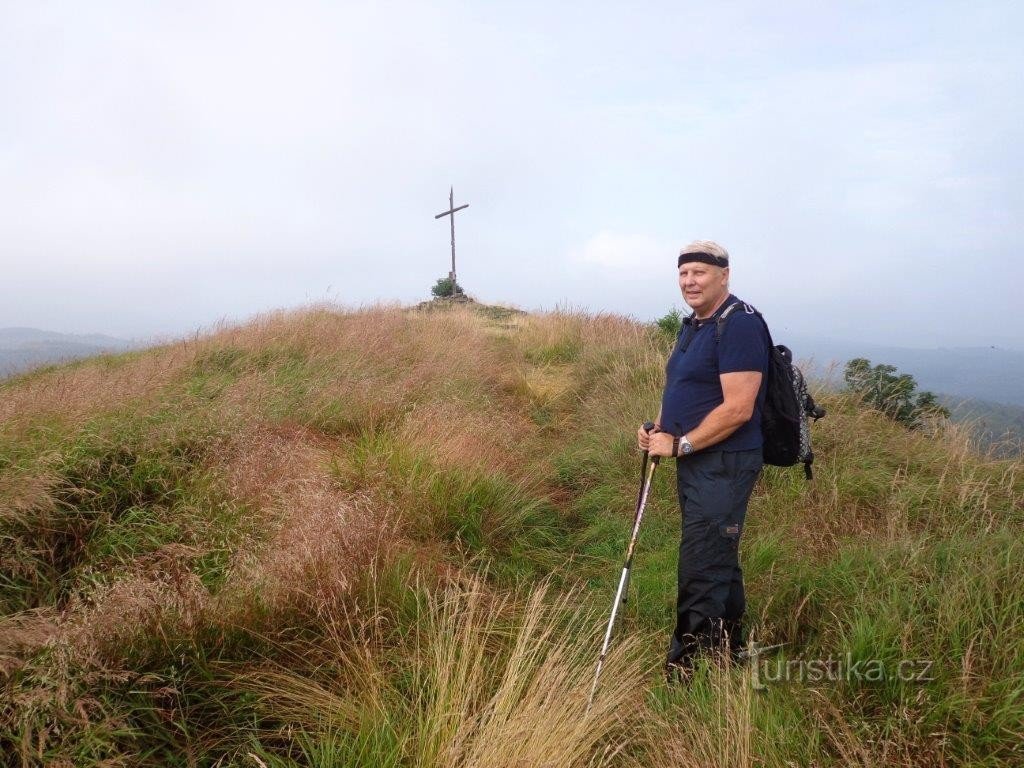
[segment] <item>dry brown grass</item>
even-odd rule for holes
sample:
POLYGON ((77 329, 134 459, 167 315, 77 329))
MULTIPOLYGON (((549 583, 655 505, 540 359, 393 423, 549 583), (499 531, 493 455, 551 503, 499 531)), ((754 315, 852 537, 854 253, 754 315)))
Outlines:
POLYGON ((209 625, 213 604, 210 593, 193 571, 192 562, 197 552, 170 545, 144 561, 137 559, 130 574, 96 587, 83 599, 75 599, 63 610, 55 633, 47 641, 76 664, 85 667, 116 665, 135 644, 168 635, 188 636, 209 625))
POLYGON ((56 633, 58 626, 56 613, 50 609, 38 609, 13 615, 0 617, 0 680, 4 679, 14 670, 21 667, 23 659, 45 645, 56 633))
POLYGON ((393 539, 394 534, 389 517, 394 511, 373 502, 368 495, 339 490, 326 469, 336 445, 324 437, 299 428, 263 430, 239 437, 231 447, 228 480, 230 491, 237 498, 251 504, 266 521, 267 540, 257 551, 238 553, 226 589, 228 603, 237 596, 231 593, 259 591, 261 603, 272 608, 300 600, 312 606, 332 605, 343 599, 353 581, 381 551, 382 543, 393 539))
POLYGON ((397 307, 376 306, 353 312, 335 311, 324 306, 312 306, 301 310, 279 311, 259 315, 242 324, 219 323, 210 333, 178 340, 142 353, 99 357, 16 378, 0 389, 0 424, 8 435, 17 435, 30 422, 48 418, 58 420, 66 429, 98 414, 139 400, 154 408, 160 401, 160 395, 174 394, 166 390, 200 361, 219 350, 232 349, 259 355, 289 350, 313 359, 335 359, 339 352, 358 353, 373 360, 409 339, 410 325, 397 307))
POLYGON ((29 375, 8 384, 0 391, 0 423, 8 436, 15 437, 33 420, 48 418, 58 420, 65 427, 74 426, 102 411, 114 408, 134 399, 158 392, 188 367, 195 358, 198 346, 193 342, 184 341, 165 348, 134 357, 122 365, 111 365, 108 358, 92 359, 36 375, 29 375))
MULTIPOLYGON (((259 693, 268 708, 289 725, 328 737, 336 732, 378 733, 380 751, 399 749, 413 765, 442 768, 487 768, 609 765, 628 742, 630 729, 638 723, 645 670, 636 638, 619 641, 607 663, 616 673, 603 680, 590 711, 586 709, 593 674, 594 646, 600 639, 598 623, 573 594, 554 596, 541 584, 522 604, 494 596, 478 579, 452 583, 421 598, 420 611, 402 648, 387 652, 388 639, 376 636, 392 622, 380 609, 351 617, 330 629, 341 636, 328 643, 341 656, 322 668, 330 673, 306 677, 278 669, 254 671, 247 676, 247 686, 259 693), (389 654, 396 654, 410 680, 407 690, 395 690, 389 654), (364 642, 353 647, 351 637, 364 637, 364 642)), ((334 759, 344 762, 348 755, 341 751, 334 759)))
POLYGON ((908 430, 878 412, 857 406, 857 398, 846 394, 824 393, 818 399, 829 407, 829 416, 814 425, 815 458, 815 482, 806 484, 787 506, 771 503, 779 489, 762 483, 756 490, 751 504, 758 516, 769 515, 767 522, 801 542, 807 554, 827 559, 840 549, 843 541, 857 539, 891 543, 948 528, 950 519, 958 519, 968 525, 970 534, 980 529, 990 532, 1005 522, 1008 514, 1019 517, 1024 510, 1024 460, 987 458, 963 424, 944 424, 920 431, 908 430), (967 514, 950 515, 956 509, 967 514))
MULTIPOLYGON (((325 305, 297 311, 267 313, 240 325, 220 325, 207 335, 181 340, 124 360, 96 359, 13 381, 0 392, 0 418, 6 438, 16 439, 27 428, 52 419, 53 448, 0 475, 0 516, 52 515, 62 449, 91 418, 128 405, 138 415, 164 408, 203 423, 217 439, 206 468, 222 478, 225 492, 260 518, 265 541, 237 552, 224 596, 256 588, 265 602, 335 600, 386 539, 394 538, 386 500, 336 487, 326 467, 344 448, 339 440, 302 424, 270 420, 275 404, 291 382, 280 377, 280 363, 301 360, 307 392, 302 401, 305 422, 316 424, 319 412, 342 405, 360 428, 396 422, 400 439, 442 466, 514 472, 522 468, 521 453, 534 428, 520 411, 486 407, 512 389, 508 347, 499 348, 473 312, 459 311, 427 315, 381 305, 343 313, 325 305), (213 400, 194 400, 182 387, 194 371, 231 372, 213 400)), ((169 545, 139 560, 113 583, 91 591, 86 604, 73 600, 60 621, 87 649, 94 641, 114 647, 128 634, 148 633, 169 620, 186 629, 204 622, 208 613, 222 612, 225 599, 213 601, 188 569, 199 552, 169 545)), ((150 424, 136 450, 159 444, 180 428, 173 419, 150 424)), ((39 641, 54 634, 52 623, 39 623, 40 630, 18 631, 39 641)))
POLYGON ((703 768, 708 765, 723 768, 751 768, 760 762, 757 756, 763 750, 755 742, 758 732, 753 723, 753 714, 757 695, 744 672, 726 663, 722 666, 712 662, 705 671, 708 676, 699 683, 710 691, 696 707, 682 699, 675 701, 669 712, 651 718, 642 736, 650 740, 651 768, 703 768), (710 706, 705 699, 712 699, 710 706))
POLYGON ((194 574, 193 563, 204 550, 172 544, 134 560, 131 571, 71 602, 57 619, 42 616, 30 634, 37 648, 47 642, 58 642, 83 664, 97 658, 116 660, 128 644, 140 639, 168 634, 188 636, 203 628, 265 623, 256 616, 292 611, 315 614, 345 601, 352 583, 376 557, 399 546, 388 518, 390 510, 372 504, 367 496, 338 490, 325 470, 334 444, 323 436, 295 427, 261 430, 236 436, 224 445, 216 468, 224 474, 226 491, 258 517, 261 534, 234 553, 226 583, 213 595, 194 574))
POLYGON ((489 412, 480 408, 470 409, 451 402, 421 404, 411 409, 398 432, 397 438, 400 445, 409 447, 430 457, 438 466, 453 469, 500 472, 510 477, 519 476, 524 468, 524 449, 529 441, 533 439, 536 428, 522 413, 514 411, 489 412))
POLYGON ((649 340, 649 332, 642 325, 627 317, 610 313, 593 314, 583 311, 562 310, 550 312, 529 314, 519 319, 517 335, 524 347, 540 349, 555 347, 567 344, 579 344, 584 351, 610 351, 619 352, 645 346, 649 340))
POLYGON ((21 516, 31 511, 49 506, 49 492, 57 480, 57 474, 46 465, 55 458, 52 453, 49 457, 41 457, 32 469, 9 469, 0 479, 0 499, 3 503, 0 507, 0 517, 8 517, 21 516))

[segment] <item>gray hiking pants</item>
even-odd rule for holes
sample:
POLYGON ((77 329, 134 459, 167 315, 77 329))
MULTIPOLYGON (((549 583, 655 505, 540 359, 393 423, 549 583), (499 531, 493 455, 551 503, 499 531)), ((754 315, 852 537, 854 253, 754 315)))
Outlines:
POLYGON ((743 580, 738 558, 738 548, 751 492, 763 466, 762 451, 758 449, 737 451, 706 451, 677 459, 677 485, 682 518, 682 538, 679 552, 677 608, 677 623, 670 642, 667 662, 688 665, 698 651, 720 648, 726 641, 735 654, 742 646, 742 618, 745 608, 743 580))

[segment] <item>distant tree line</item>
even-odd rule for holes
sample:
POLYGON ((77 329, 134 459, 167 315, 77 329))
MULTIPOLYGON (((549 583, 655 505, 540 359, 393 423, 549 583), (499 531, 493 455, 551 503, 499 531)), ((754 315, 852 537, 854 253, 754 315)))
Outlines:
POLYGON ((865 402, 895 420, 912 428, 921 427, 926 421, 937 418, 949 419, 951 412, 940 404, 935 394, 929 391, 918 391, 914 377, 908 374, 899 374, 895 366, 884 364, 873 365, 867 358, 856 358, 849 361, 845 369, 844 378, 849 390, 858 393, 865 402))

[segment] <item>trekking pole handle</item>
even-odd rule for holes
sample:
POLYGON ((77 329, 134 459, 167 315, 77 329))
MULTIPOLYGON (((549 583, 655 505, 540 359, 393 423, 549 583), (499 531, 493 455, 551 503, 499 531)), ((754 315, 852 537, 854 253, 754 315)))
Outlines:
MULTIPOLYGON (((645 432, 649 433, 658 429, 653 421, 648 421, 643 424, 643 428, 645 432)), ((652 464, 658 465, 660 458, 659 456, 651 457, 652 464)))

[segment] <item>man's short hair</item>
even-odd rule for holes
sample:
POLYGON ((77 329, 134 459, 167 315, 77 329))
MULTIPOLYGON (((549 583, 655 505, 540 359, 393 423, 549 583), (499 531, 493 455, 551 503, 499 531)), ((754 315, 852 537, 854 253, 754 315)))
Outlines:
POLYGON ((681 249, 678 264, 680 266, 688 261, 698 261, 725 268, 729 266, 729 254, 727 250, 716 242, 709 240, 695 240, 681 249), (694 258, 686 258, 691 256, 694 258))

